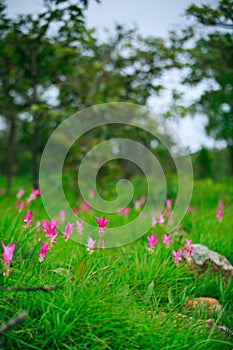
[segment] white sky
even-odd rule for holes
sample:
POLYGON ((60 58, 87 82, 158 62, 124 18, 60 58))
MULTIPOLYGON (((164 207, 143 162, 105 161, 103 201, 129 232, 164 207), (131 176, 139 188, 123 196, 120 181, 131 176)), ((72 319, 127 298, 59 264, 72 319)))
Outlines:
MULTIPOLYGON (((184 11, 191 3, 200 4, 205 0, 143 0, 101 0, 100 5, 92 0, 86 13, 88 26, 97 28, 99 37, 103 37, 105 32, 105 28, 112 29, 116 22, 129 26, 136 23, 140 32, 146 35, 150 35, 162 37, 166 37, 170 29, 176 29, 184 27, 186 20, 184 16, 184 11)), ((176 128, 185 145, 189 147, 191 151, 195 151, 202 145, 210 147, 223 145, 221 143, 217 143, 205 135, 204 126, 206 122, 206 118, 198 115, 195 119, 188 116, 176 124, 176 128)), ((39 0, 8 0, 8 11, 13 15, 23 12, 38 12, 42 7, 42 2, 39 0)), ((169 98, 169 93, 165 93, 163 97, 159 98, 151 98, 150 105, 158 114, 161 110, 162 106, 168 102, 169 98)), ((170 76, 167 86, 173 86, 176 84, 177 76, 170 76)))

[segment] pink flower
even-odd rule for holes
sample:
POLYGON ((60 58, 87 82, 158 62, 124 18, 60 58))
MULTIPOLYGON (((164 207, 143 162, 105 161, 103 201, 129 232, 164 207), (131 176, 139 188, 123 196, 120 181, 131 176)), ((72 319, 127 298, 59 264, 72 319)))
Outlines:
POLYGON ((84 232, 83 231, 83 227, 84 221, 81 221, 77 220, 76 223, 77 227, 77 231, 80 233, 84 232))
POLYGON ((123 208, 122 212, 123 216, 128 217, 130 210, 130 208, 128 207, 124 207, 126 208, 123 208))
POLYGON ((134 203, 134 208, 135 210, 139 210, 142 204, 140 200, 136 201, 134 203))
POLYGON ((171 209, 172 205, 172 199, 168 198, 166 200, 166 207, 169 209, 171 209))
POLYGON ((95 219, 99 227, 98 233, 99 232, 100 234, 104 234, 105 232, 106 225, 108 224, 110 220, 105 220, 106 216, 105 214, 102 218, 95 217, 95 219))
POLYGON ((58 234, 58 232, 56 232, 57 224, 58 224, 56 220, 52 219, 52 221, 50 222, 47 220, 42 220, 42 230, 46 233, 46 237, 50 242, 52 244, 56 242, 56 237, 58 234))
POLYGON ((63 210, 62 209, 59 213, 59 218, 60 216, 61 221, 65 221, 66 216, 66 212, 63 210))
POLYGON ((88 239, 87 246, 87 250, 91 255, 94 251, 94 249, 96 242, 96 240, 93 240, 93 239, 89 237, 88 239))
POLYGON ((152 218, 151 224, 153 228, 157 223, 157 220, 153 217, 152 218))
POLYGON ((27 208, 26 212, 26 216, 23 216, 23 220, 27 227, 33 222, 31 219, 33 215, 33 212, 30 212, 27 208))
POLYGON ((168 246, 170 245, 171 241, 170 239, 171 235, 172 234, 167 235, 165 233, 162 237, 163 243, 164 244, 168 246))
POLYGON ((39 256, 39 261, 42 262, 45 258, 48 251, 49 246, 48 242, 44 243, 45 242, 41 242, 41 250, 38 252, 39 256))
POLYGON ((146 196, 142 196, 140 199, 141 204, 144 204, 146 201, 147 197, 146 196))
POLYGON ((189 213, 193 211, 193 207, 192 206, 188 206, 187 211, 187 213, 189 213))
POLYGON ((28 203, 36 199, 38 195, 39 196, 40 195, 40 191, 41 190, 32 188, 31 193, 27 199, 27 201, 28 203))
POLYGON ((17 192, 16 198, 19 199, 24 195, 25 191, 23 189, 19 189, 18 194, 17 192))
POLYGON ((165 221, 163 213, 162 215, 161 213, 158 217, 158 223, 163 224, 164 224, 165 221))
POLYGON ((95 196, 96 190, 93 188, 92 187, 89 191, 89 197, 92 198, 95 196))
POLYGON ((10 264, 10 263, 12 260, 13 254, 16 244, 16 243, 11 244, 13 245, 6 245, 5 247, 4 242, 2 242, 3 253, 2 255, 4 264, 10 264))
POLYGON ((116 213, 121 214, 126 217, 129 215, 130 209, 129 207, 124 207, 126 208, 121 208, 116 211, 118 212, 116 213))
POLYGON ((25 201, 22 201, 19 205, 19 212, 20 212, 24 209, 25 205, 25 201))
POLYGON ((190 240, 186 239, 185 249, 186 248, 188 248, 188 250, 191 248, 192 240, 190 240))
POLYGON ((177 252, 173 250, 172 252, 172 256, 174 263, 178 266, 179 264, 182 259, 182 249, 179 249, 177 252))
POLYGON ((36 228, 39 228, 41 225, 41 223, 42 222, 38 221, 36 223, 36 228))
POLYGON ((157 243, 158 245, 158 242, 156 238, 156 234, 154 232, 151 236, 147 236, 148 244, 148 251, 152 253, 154 251, 154 247, 157 243))
POLYGON ((23 201, 19 203, 18 202, 17 200, 15 203, 15 207, 18 208, 18 212, 20 212, 24 209, 25 205, 25 202, 23 201))
POLYGON ((218 207, 221 209, 223 209, 224 205, 224 201, 222 200, 220 200, 219 203, 218 207))
POLYGON ((221 222, 222 222, 223 214, 223 209, 219 207, 217 210, 217 212, 216 216, 218 221, 221 222))
POLYGON ((72 209, 74 214, 77 215, 79 211, 77 208, 74 208, 72 209))
POLYGON ((65 226, 65 231, 63 232, 62 233, 64 237, 64 239, 66 242, 69 238, 73 228, 73 224, 67 223, 66 228, 65 226))
POLYGON ((82 201, 81 204, 81 210, 84 211, 89 211, 91 208, 87 202, 86 201, 82 201))
POLYGON ((0 195, 4 195, 6 192, 7 191, 3 188, 1 188, 0 191, 0 195))
POLYGON ((191 257, 193 252, 193 248, 192 245, 188 251, 185 249, 183 249, 183 251, 184 255, 187 260, 190 260, 191 257))

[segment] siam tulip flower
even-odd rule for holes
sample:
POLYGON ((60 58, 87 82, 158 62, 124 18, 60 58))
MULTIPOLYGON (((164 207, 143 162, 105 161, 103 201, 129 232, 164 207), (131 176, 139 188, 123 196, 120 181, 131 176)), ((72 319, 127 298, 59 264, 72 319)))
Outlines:
POLYGON ((26 216, 23 216, 23 220, 26 228, 27 227, 33 222, 31 219, 34 214, 33 212, 30 212, 27 208, 26 212, 26 216))
POLYGON ((87 250, 91 255, 94 251, 94 249, 96 242, 96 240, 93 240, 93 239, 89 237, 88 239, 87 246, 87 250))
POLYGON ((77 208, 74 208, 72 209, 74 214, 77 215, 79 211, 77 208))
POLYGON ((192 247, 191 244, 192 244, 192 240, 190 240, 186 239, 185 249, 186 247, 189 251, 192 247))
POLYGON ((83 220, 81 221, 77 220, 76 223, 77 227, 77 231, 81 234, 83 231, 83 227, 84 221, 83 220))
POLYGON ((42 262, 45 258, 49 248, 49 244, 50 243, 46 242, 47 243, 41 242, 41 250, 38 252, 39 256, 39 261, 42 262))
POLYGON ((192 245, 188 251, 185 249, 183 249, 184 256, 189 262, 191 259, 191 257, 193 252, 193 248, 192 245))
POLYGON ((96 190, 93 188, 92 187, 89 191, 89 197, 92 198, 95 196, 96 190))
POLYGON ((38 195, 39 196, 40 195, 40 191, 41 190, 32 188, 31 193, 27 199, 27 203, 28 203, 36 199, 38 195))
POLYGON ((217 212, 216 217, 219 222, 222 222, 223 216, 223 209, 219 207, 217 210, 217 212))
POLYGON ((65 221, 66 217, 66 212, 63 210, 62 209, 59 213, 59 218, 60 216, 61 221, 65 221))
POLYGON ((172 252, 172 256, 174 263, 178 266, 180 262, 181 260, 182 262, 182 256, 181 258, 182 254, 182 249, 179 249, 177 252, 173 250, 172 252))
POLYGON ((1 188, 0 191, 0 195, 4 195, 6 192, 7 191, 3 188, 1 188))
POLYGON ((222 200, 220 200, 219 203, 218 208, 223 209, 224 205, 224 201, 222 200))
POLYGON ((57 226, 58 224, 58 220, 57 220, 54 218, 52 218, 51 223, 52 225, 57 226))
POLYGON ((122 212, 123 216, 128 217, 130 210, 130 208, 128 207, 124 207, 126 208, 123 208, 122 212))
POLYGON ((223 213, 224 201, 222 200, 220 200, 218 205, 216 217, 219 222, 222 222, 223 217, 223 213))
POLYGON ((153 217, 152 218, 151 224, 153 228, 157 223, 157 220, 153 217))
POLYGON ((16 243, 11 244, 13 245, 7 245, 5 246, 4 242, 2 242, 3 254, 2 253, 3 261, 3 271, 4 269, 3 275, 6 276, 10 275, 11 271, 10 266, 10 264, 12 260, 14 251, 16 244, 16 243))
POLYGON ((162 237, 163 243, 164 244, 168 247, 170 245, 171 241, 170 239, 171 235, 172 234, 167 235, 165 233, 162 237))
POLYGON ((118 210, 116 211, 118 215, 122 214, 123 208, 118 208, 120 209, 116 209, 118 210))
POLYGON ((168 198, 166 200, 166 207, 169 209, 171 209, 172 205, 172 199, 168 198))
POLYGON ((148 244, 148 251, 151 253, 153 253, 154 249, 154 247, 157 243, 158 245, 158 242, 156 238, 156 234, 154 232, 151 236, 147 236, 148 244))
POLYGON ((164 224, 165 220, 163 213, 162 215, 161 213, 158 217, 158 223, 163 224, 164 224))
POLYGON ((64 240, 67 241, 70 237, 70 235, 73 229, 73 224, 69 223, 68 222, 65 228, 65 231, 63 232, 62 233, 64 237, 64 240))
POLYGON ((135 210, 139 210, 142 204, 140 200, 138 200, 134 202, 134 208, 135 210))
POLYGON ((19 203, 17 200, 15 203, 15 207, 18 208, 18 212, 20 212, 24 209, 25 205, 25 202, 23 201, 19 203))
POLYGON ((17 192, 16 198, 19 199, 24 195, 25 191, 23 189, 19 189, 18 194, 17 192))
POLYGON ((96 217, 95 219, 99 227, 98 231, 100 235, 101 234, 104 234, 105 232, 106 225, 108 224, 110 220, 105 220, 106 216, 105 214, 102 218, 100 218, 96 217))
POLYGON ((81 204, 81 210, 84 211, 90 211, 91 207, 89 205, 86 201, 82 201, 81 204))
POLYGON ((16 243, 14 243, 11 245, 6 245, 5 247, 4 242, 2 242, 3 253, 2 255, 4 264, 9 264, 12 260, 14 250, 16 246, 16 243))
POLYGON ((19 205, 19 212, 20 212, 24 209, 25 205, 25 201, 22 201, 19 205))
POLYGON ((186 212, 189 213, 193 211, 193 207, 189 205, 186 212))
POLYGON ((56 232, 57 224, 58 224, 56 220, 53 219, 50 223, 48 220, 42 220, 42 231, 46 233, 46 237, 49 241, 51 246, 54 244, 52 243, 56 243, 56 237, 58 234, 58 232, 56 232))
POLYGON ((141 204, 144 204, 146 201, 147 197, 145 196, 141 196, 140 200, 141 204))
POLYGON ((121 208, 117 210, 117 213, 120 215, 121 214, 126 217, 129 215, 130 209, 129 207, 124 207, 126 208, 121 208))

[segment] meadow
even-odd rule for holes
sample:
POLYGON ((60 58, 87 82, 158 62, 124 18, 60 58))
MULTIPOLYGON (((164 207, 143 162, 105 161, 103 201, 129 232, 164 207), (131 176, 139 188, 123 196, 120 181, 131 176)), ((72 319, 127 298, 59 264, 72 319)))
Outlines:
MULTIPOLYGON (((220 273, 214 275, 209 271, 201 274, 190 270, 188 262, 184 259, 175 265, 171 252, 185 245, 186 239, 205 245, 223 255, 233 264, 233 199, 233 183, 229 180, 216 183, 210 180, 195 181, 191 207, 177 229, 172 232, 171 241, 168 245, 164 244, 162 238, 165 228, 164 223, 156 223, 147 234, 131 244, 117 248, 107 249, 90 249, 75 242, 70 238, 65 241, 63 233, 59 232, 51 249, 43 256, 38 254, 41 249, 41 241, 46 241, 45 234, 37 222, 47 218, 39 195, 30 199, 23 209, 18 204, 30 196, 31 189, 18 180, 9 195, 1 191, 0 202, 0 240, 6 245, 16 244, 8 273, 4 272, 4 263, 0 278, 0 327, 8 322, 23 310, 29 315, 10 330, 0 334, 0 349, 7 349, 144 349, 175 349, 209 349, 233 349, 232 337, 216 332, 215 325, 207 331, 207 319, 212 318, 232 330, 233 320, 233 280, 223 281, 220 273), (198 297, 209 297, 216 298, 222 306, 222 311, 210 315, 209 311, 187 308, 186 301, 198 297), (147 236, 151 237, 155 232, 158 243, 149 251, 147 236), (220 201, 224 201, 222 221, 217 220, 216 213, 220 201), (33 212, 32 223, 26 224, 23 218, 26 214, 26 209, 33 212), (16 288, 44 286, 44 289, 21 291, 16 288), (21 186, 25 191, 21 198, 15 198, 21 186), (46 290, 46 286, 55 286, 62 289, 46 290), (17 290, 7 290, 8 286, 17 290)), ((83 218, 91 221, 98 226, 94 219, 98 214, 91 210, 80 209, 81 203, 71 194, 71 206, 79 209, 83 218)), ((135 210, 132 203, 127 219, 123 214, 116 214, 109 219, 115 225, 121 225, 125 220, 129 220, 140 212, 135 210)), ((72 230, 77 230, 75 222, 72 230)))

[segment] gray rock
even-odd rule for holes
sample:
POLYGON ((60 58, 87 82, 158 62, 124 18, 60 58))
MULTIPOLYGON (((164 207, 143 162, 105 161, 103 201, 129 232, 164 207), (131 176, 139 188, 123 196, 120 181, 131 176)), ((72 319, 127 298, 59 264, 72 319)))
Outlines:
POLYGON ((222 255, 216 252, 211 250, 207 247, 201 244, 192 244, 193 248, 192 259, 191 267, 196 270, 205 271, 210 267, 211 271, 214 272, 220 272, 222 275, 226 280, 231 279, 233 278, 233 267, 229 261, 222 255))

